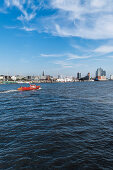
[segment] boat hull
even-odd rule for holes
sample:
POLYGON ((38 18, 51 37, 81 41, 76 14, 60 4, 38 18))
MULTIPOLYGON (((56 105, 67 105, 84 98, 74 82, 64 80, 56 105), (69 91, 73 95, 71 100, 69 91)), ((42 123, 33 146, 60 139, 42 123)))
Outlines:
POLYGON ((29 87, 21 87, 17 89, 20 91, 27 91, 40 89, 40 86, 34 86, 36 87, 31 86, 29 87))

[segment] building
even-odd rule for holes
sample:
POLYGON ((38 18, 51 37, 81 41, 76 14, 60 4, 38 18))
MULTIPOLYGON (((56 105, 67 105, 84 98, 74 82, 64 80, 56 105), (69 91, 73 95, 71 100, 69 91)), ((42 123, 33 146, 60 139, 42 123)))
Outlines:
POLYGON ((34 80, 35 82, 39 82, 39 76, 35 76, 34 80))
POLYGON ((0 75, 0 83, 4 81, 4 75, 0 75))
POLYGON ((43 70, 42 76, 46 76, 45 75, 43 70))
POLYGON ((57 81, 58 82, 73 82, 73 77, 68 77, 58 76, 57 81))
POLYGON ((81 79, 81 73, 79 71, 77 74, 77 79, 81 79))
POLYGON ((110 80, 113 80, 113 75, 110 75, 110 80))
POLYGON ((106 71, 101 68, 98 68, 96 72, 96 80, 100 81, 105 80, 106 80, 106 71))
POLYGON ((14 81, 16 81, 16 76, 11 76, 11 79, 14 81))
POLYGON ((4 81, 12 81, 11 76, 4 76, 4 81))
POLYGON ((90 81, 90 73, 89 73, 84 77, 83 77, 78 80, 85 81, 90 81))
POLYGON ((90 73, 87 74, 87 79, 90 80, 90 73))
POLYGON ((16 80, 19 81, 23 79, 24 77, 25 76, 17 75, 16 76, 16 80))
POLYGON ((101 76, 106 76, 106 71, 101 68, 98 68, 96 72, 96 77, 101 76))

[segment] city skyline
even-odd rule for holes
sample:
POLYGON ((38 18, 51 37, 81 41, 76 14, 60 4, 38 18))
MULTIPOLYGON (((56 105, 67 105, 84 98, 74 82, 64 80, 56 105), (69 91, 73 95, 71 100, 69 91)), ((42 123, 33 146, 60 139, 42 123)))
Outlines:
POLYGON ((47 83, 64 82, 76 82, 81 81, 79 82, 84 81, 100 81, 113 80, 113 75, 110 75, 110 78, 107 78, 106 75, 106 71, 101 68, 99 68, 96 70, 96 74, 95 77, 92 77, 90 74, 90 72, 86 73, 88 74, 84 76, 82 76, 80 72, 78 72, 76 77, 70 76, 72 77, 59 75, 56 77, 55 77, 51 75, 46 75, 44 71, 43 70, 42 75, 36 75, 38 76, 31 75, 33 76, 27 75, 29 76, 15 75, 16 76, 8 75, 0 75, 0 84, 4 84, 21 83, 31 83, 29 82, 36 83, 47 83))
POLYGON ((113 76, 113 75, 111 75, 110 75, 106 77, 107 73, 106 75, 106 70, 104 70, 100 67, 101 68, 97 68, 97 70, 95 72, 94 76, 91 75, 89 71, 86 75, 82 74, 84 73, 78 72, 73 76, 72 75, 70 76, 60 74, 55 76, 50 74, 46 74, 46 73, 43 69, 42 74, 35 74, 37 75, 33 74, 25 75, 24 74, 22 75, 16 74, 18 75, 10 74, 5 75, 7 74, 2 74, 0 75, 1 77, 5 76, 8 77, 6 76, 13 77, 19 77, 17 76, 22 77, 47 77, 45 76, 49 77, 48 76, 56 78, 61 77, 65 77, 63 78, 67 77, 71 77, 79 79, 84 78, 84 76, 87 77, 87 76, 91 78, 95 78, 94 79, 97 77, 104 76, 109 79, 111 76, 113 76))
POLYGON ((88 0, 70 0, 47 0, 46 2, 37 0, 38 1, 31 0, 27 1, 21 0, 2 0, 0 3, 0 59, 0 74, 29 75, 33 75, 42 74, 42 70, 46 70, 46 74, 50 74, 54 76, 61 74, 63 75, 72 76, 76 75, 77 72, 81 72, 84 77, 89 71, 93 77, 95 75, 96 69, 100 67, 107 71, 107 76, 112 75, 113 73, 113 69, 112 65, 113 59, 113 25, 112 21, 113 17, 113 1, 109 0, 104 0, 100 2, 99 0, 92 0, 91 2, 88 0))

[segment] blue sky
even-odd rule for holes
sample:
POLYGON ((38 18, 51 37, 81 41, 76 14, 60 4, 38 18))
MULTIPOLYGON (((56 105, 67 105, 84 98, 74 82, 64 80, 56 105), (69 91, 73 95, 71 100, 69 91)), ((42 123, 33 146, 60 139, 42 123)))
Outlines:
POLYGON ((97 68, 101 67, 107 71, 107 75, 113 74, 113 6, 113 0, 46 0, 1 0, 0 3, 0 74, 9 74, 14 75, 18 74, 29 75, 41 75, 44 69, 46 74, 56 76, 60 74, 68 76, 75 76, 78 71, 85 75, 89 72, 94 76, 97 68))

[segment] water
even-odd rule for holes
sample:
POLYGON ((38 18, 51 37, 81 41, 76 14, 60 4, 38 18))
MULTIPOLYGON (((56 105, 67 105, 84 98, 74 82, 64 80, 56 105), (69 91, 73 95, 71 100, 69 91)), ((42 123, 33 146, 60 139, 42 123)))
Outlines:
POLYGON ((21 92, 15 90, 20 86, 15 84, 9 85, 0 85, 0 169, 6 169, 10 170, 15 169, 40 169, 44 170, 53 169, 102 169, 112 169, 113 165, 113 81, 109 81, 105 82, 87 82, 65 83, 45 84, 41 84, 42 89, 41 90, 21 92))

